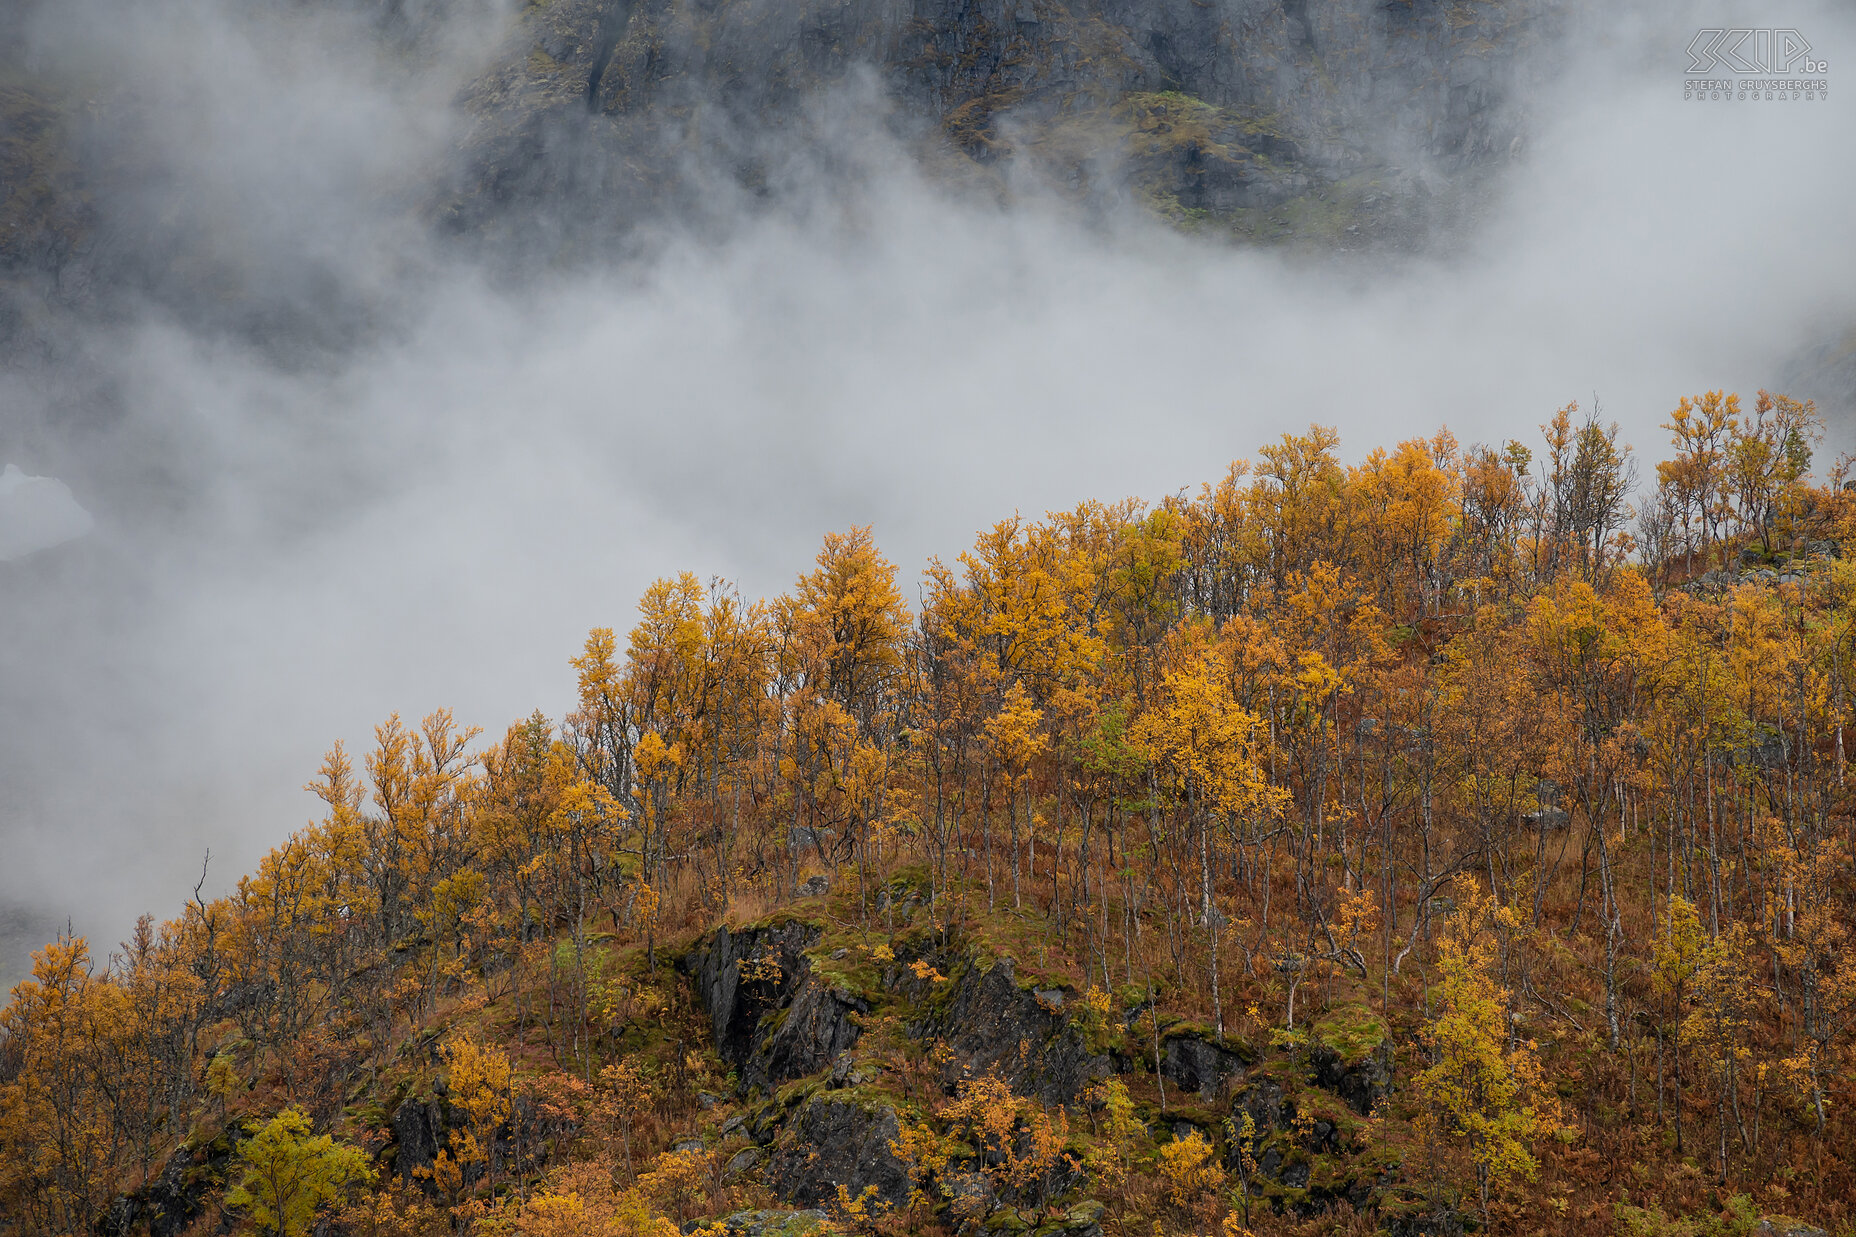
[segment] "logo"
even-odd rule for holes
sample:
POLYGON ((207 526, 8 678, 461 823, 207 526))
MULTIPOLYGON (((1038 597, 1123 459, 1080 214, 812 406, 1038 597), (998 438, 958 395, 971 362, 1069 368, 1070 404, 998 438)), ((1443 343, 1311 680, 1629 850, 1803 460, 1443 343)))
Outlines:
POLYGON ((1691 100, 1738 101, 1824 101, 1828 97, 1828 60, 1816 55, 1810 41, 1796 28, 1735 28, 1701 28, 1688 45, 1683 98, 1691 100))
POLYGON ((1790 73, 1795 65, 1802 76, 1827 74, 1828 62, 1809 58, 1813 47, 1797 29, 1708 28, 1699 31, 1687 49, 1690 63, 1687 73, 1691 75, 1714 73, 1719 67, 1732 74, 1766 74, 1780 76, 1790 73))

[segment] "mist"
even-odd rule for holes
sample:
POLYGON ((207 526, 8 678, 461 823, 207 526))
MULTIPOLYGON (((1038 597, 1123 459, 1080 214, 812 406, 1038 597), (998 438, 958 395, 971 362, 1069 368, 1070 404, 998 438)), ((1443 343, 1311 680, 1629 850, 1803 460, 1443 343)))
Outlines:
MULTIPOLYGON (((849 83, 813 107, 817 143, 786 155, 771 202, 715 185, 699 225, 659 220, 610 250, 534 264, 442 241, 415 204, 468 125, 457 92, 496 49, 508 16, 490 5, 422 32, 414 54, 389 54, 355 14, 86 0, 34 18, 29 55, 137 99, 135 131, 95 136, 121 190, 99 208, 149 274, 144 294, 50 309, 56 344, 0 372, 0 463, 63 481, 96 524, 83 538, 0 567, 0 976, 67 922, 98 945, 119 940, 142 911, 171 916, 207 867, 204 893, 221 892, 320 806, 300 788, 335 739, 365 751, 375 722, 445 707, 491 734, 536 708, 558 719, 572 701, 571 657, 591 626, 627 627, 650 580, 684 569, 766 596, 786 589, 828 531, 866 523, 908 579, 1004 516, 1198 487, 1282 432, 1335 424, 1349 457, 1448 425, 1463 441, 1532 440, 1556 407, 1597 398, 1651 471, 1675 400, 1709 388, 1777 387, 1798 354, 1856 323, 1856 245, 1849 224, 1856 128, 1846 99, 1733 106, 1682 101, 1681 78, 1695 19, 1680 15, 1588 20, 1526 103, 1531 134, 1463 227, 1411 253, 1243 249, 1176 231, 1126 203, 1083 210, 1023 177, 1003 196, 961 190, 925 172, 888 125, 871 83, 849 83)), ((1762 6, 1752 21, 1805 28, 1838 77, 1854 28, 1847 12, 1762 6)), ((1852 438, 1836 391, 1790 390, 1826 401, 1835 449, 1852 438)))

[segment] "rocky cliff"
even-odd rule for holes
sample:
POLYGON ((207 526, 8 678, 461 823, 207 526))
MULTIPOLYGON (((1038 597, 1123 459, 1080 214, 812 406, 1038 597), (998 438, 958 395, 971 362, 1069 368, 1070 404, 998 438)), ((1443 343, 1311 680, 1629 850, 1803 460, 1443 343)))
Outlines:
POLYGON ((1132 989, 1120 998, 1037 975, 997 941, 950 936, 905 914, 891 946, 874 947, 823 899, 812 899, 763 923, 717 931, 699 941, 680 963, 715 1034, 715 1052, 736 1070, 738 1111, 720 1120, 714 1150, 733 1173, 750 1175, 789 1207, 829 1209, 861 1196, 893 1212, 914 1204, 990 1232, 1024 1223, 1024 1197, 1002 1194, 982 1152, 972 1150, 932 1169, 908 1157, 902 1130, 943 1122, 949 1102, 976 1079, 995 1078, 1044 1112, 1069 1114, 1071 1168, 1052 1170, 1038 1214, 1054 1234, 1097 1232, 1087 1162, 1104 1080, 1115 1079, 1133 1099, 1148 1148, 1195 1136, 1214 1146, 1234 1185, 1242 1179, 1256 1206, 1310 1217, 1344 1205, 1408 1233, 1457 1231, 1458 1216, 1432 1210, 1427 1194, 1404 1180, 1400 1151, 1370 1134, 1370 1117, 1397 1094, 1388 1027, 1364 1005, 1338 1004, 1300 1032, 1261 1045, 1159 1015, 1132 989))
POLYGON ((581 194, 634 209, 690 182, 671 174, 694 152, 708 153, 736 187, 754 194, 778 185, 783 158, 835 120, 818 102, 834 88, 853 90, 941 176, 1001 188, 1018 171, 1081 201, 1130 194, 1177 219, 1216 220, 1261 238, 1293 230, 1408 225, 1416 198, 1514 154, 1525 130, 1524 96, 1534 57, 1563 20, 1552 0, 1438 4, 1419 0, 844 0, 701 2, 682 0, 547 0, 527 6, 497 65, 466 93, 475 124, 462 191, 448 199, 446 217, 460 228, 492 223, 510 202, 581 194), (1307 210, 1269 213, 1301 199, 1307 210))

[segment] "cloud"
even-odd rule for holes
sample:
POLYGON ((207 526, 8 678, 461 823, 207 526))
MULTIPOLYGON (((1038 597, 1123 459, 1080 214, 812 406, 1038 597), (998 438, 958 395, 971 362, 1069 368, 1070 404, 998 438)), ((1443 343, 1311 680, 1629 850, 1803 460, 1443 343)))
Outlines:
POLYGON ((0 562, 12 562, 85 536, 95 521, 74 499, 68 487, 56 479, 28 475, 10 463, 0 474, 0 562))
MULTIPOLYGON (((571 701, 570 657, 591 625, 625 626, 646 583, 677 569, 733 578, 755 595, 784 589, 828 530, 867 523, 907 574, 1006 515, 1197 486, 1277 434, 1317 421, 1339 426, 1350 455, 1448 424, 1466 441, 1526 438, 1561 403, 1598 397, 1649 459, 1676 397, 1706 388, 1766 386, 1797 348, 1852 320, 1848 103, 1700 106, 1680 100, 1686 17, 1614 27, 1529 104, 1536 136, 1481 206, 1481 219, 1422 257, 1239 250, 1176 233, 1132 213, 1086 216, 1022 186, 1010 206, 953 193, 921 175, 853 100, 835 110, 830 155, 858 176, 815 178, 797 155, 787 197, 698 237, 660 231, 648 254, 507 278, 432 242, 407 203, 458 132, 449 101, 486 44, 458 35, 409 76, 361 22, 176 1, 160 6, 70 6, 41 49, 144 100, 140 127, 109 140, 131 192, 104 205, 123 244, 201 312, 154 307, 65 322, 79 362, 2 377, 22 467, 56 472, 98 520, 92 536, 0 570, 0 898, 23 941, 64 920, 113 942, 141 909, 172 913, 211 847, 216 890, 315 813, 301 786, 333 739, 365 748, 373 722, 443 706, 493 731, 538 706, 558 717, 571 701), (215 287, 258 315, 256 329, 214 317, 215 287), (181 252, 209 254, 206 267, 163 267, 181 252)), ((1850 47, 1848 20, 1815 8, 1794 20, 1821 47, 1850 47)))

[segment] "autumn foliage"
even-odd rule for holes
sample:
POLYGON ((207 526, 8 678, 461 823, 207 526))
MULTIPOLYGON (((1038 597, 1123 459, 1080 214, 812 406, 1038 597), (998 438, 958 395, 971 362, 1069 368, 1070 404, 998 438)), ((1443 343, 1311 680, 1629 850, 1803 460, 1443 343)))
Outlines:
MULTIPOLYGON (((896 881, 918 890, 932 943, 1006 951, 1071 997, 1055 1003, 1087 1042, 1115 1045, 1125 1070, 1063 1106, 1020 1093, 989 1069, 946 1082, 933 1044, 895 1053, 914 1206, 894 1215, 842 1190, 833 1224, 900 1232, 1010 1213, 1033 1228, 1089 1190, 1123 1232, 1370 1231, 1378 1221, 1280 1182, 1253 1112, 1210 1113, 1159 1070, 1163 1036, 1190 1025, 1212 1043, 1387 1064, 1396 1086, 1360 1121, 1281 1118, 1306 1145, 1377 1157, 1413 1216, 1467 1215, 1499 1232, 1592 1232, 1756 1209, 1853 1224, 1856 803, 1843 733, 1856 711, 1856 504, 1838 468, 1814 479, 1815 409, 1762 392, 1750 408, 1719 392, 1681 401, 1646 492, 1617 429, 1568 405, 1544 424, 1539 445, 1462 446, 1447 430, 1345 463, 1332 430, 1285 436, 1199 492, 1007 519, 922 576, 914 603, 867 528, 831 536, 788 595, 762 602, 687 574, 652 585, 627 638, 596 629, 572 661, 579 704, 566 718, 527 717, 487 741, 447 713, 383 723, 359 759, 337 744, 310 785, 322 813, 221 897, 194 896, 105 959, 78 938, 48 944, 0 1019, 0 1233, 85 1233, 183 1153, 250 1170, 222 1197, 240 1224, 292 1234, 323 1213, 354 1233, 668 1234, 769 1195, 691 1138, 729 1081, 673 962, 700 933, 774 912, 826 875, 851 965, 890 966, 927 992, 950 979, 919 951, 901 967, 896 881), (386 1142, 389 1096, 443 1095, 453 1117, 424 1162, 368 1163, 386 1142), (301 1192, 263 1185, 262 1164, 308 1163, 301 1192)), ((783 972, 771 956, 743 963, 742 982, 777 989, 783 972)))

